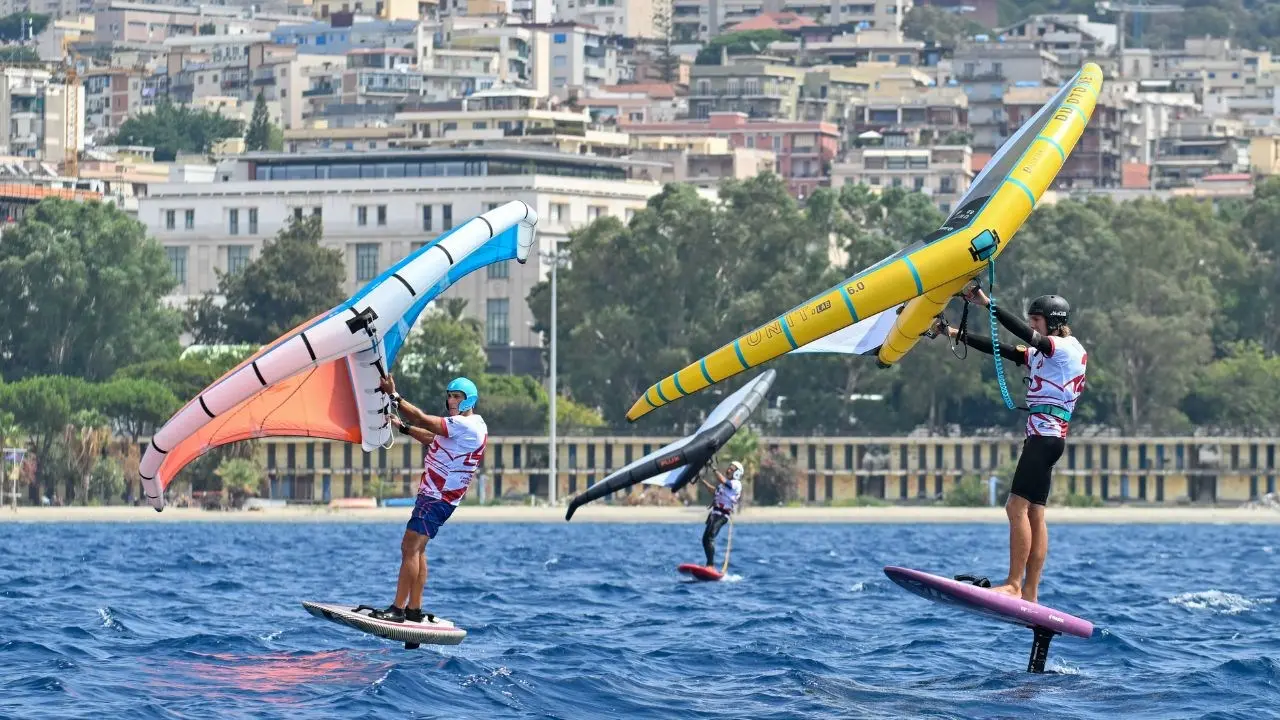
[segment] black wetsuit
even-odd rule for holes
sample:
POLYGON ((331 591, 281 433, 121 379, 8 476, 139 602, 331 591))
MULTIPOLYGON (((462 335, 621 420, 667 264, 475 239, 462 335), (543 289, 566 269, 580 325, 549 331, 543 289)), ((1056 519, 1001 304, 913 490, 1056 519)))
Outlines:
MULTIPOLYGON (((1029 434, 1024 441, 1023 451, 1019 457, 1010 493, 1022 497, 1032 504, 1045 505, 1049 497, 1053 468, 1063 453, 1065 446, 1065 438, 1029 434)), ((1023 320, 1003 307, 996 305, 996 317, 1003 326, 1027 344, 1012 347, 1002 344, 1000 350, 1002 357, 1020 366, 1027 366, 1027 347, 1033 347, 1046 357, 1054 355, 1054 347, 1049 338, 1035 331, 1023 320)), ((990 355, 994 347, 990 338, 970 335, 966 332, 959 337, 968 346, 990 355)))
POLYGON ((728 516, 724 514, 717 508, 713 508, 708 515, 702 541, 706 558, 706 565, 709 567, 714 565, 715 550, 714 543, 716 537, 724 525, 728 520, 728 516))

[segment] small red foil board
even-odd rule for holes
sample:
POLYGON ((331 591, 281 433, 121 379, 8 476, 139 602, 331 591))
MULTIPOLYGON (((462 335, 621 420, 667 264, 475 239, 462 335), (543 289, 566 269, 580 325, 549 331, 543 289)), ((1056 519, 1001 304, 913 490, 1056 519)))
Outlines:
POLYGON ((701 565, 687 563, 678 566, 677 571, 683 574, 690 575, 699 580, 706 581, 718 581, 723 579, 724 575, 714 569, 701 565))

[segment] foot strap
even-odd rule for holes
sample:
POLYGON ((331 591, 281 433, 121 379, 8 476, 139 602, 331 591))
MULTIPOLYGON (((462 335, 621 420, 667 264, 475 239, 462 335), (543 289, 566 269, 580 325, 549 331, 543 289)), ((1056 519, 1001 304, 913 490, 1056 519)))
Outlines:
POLYGON ((967 574, 955 575, 954 579, 959 582, 969 583, 978 587, 986 588, 990 588, 991 584, 988 578, 983 576, 978 576, 967 574))

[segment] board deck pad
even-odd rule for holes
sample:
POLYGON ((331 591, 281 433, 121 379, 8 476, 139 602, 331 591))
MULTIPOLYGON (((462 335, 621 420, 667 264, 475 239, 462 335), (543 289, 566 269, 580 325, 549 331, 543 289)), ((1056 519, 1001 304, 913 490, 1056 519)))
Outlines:
POLYGON ((679 565, 677 571, 683 574, 690 575, 699 580, 706 581, 715 581, 722 580, 724 575, 715 569, 700 565, 689 563, 679 565))
POLYGON ((424 620, 420 622, 383 620, 370 617, 368 610, 355 611, 356 606, 304 601, 301 605, 312 615, 374 635, 388 639, 404 642, 412 647, 421 644, 458 645, 466 637, 467 631, 440 617, 435 617, 433 621, 424 620))
POLYGON ((894 582, 908 591, 930 600, 954 606, 993 619, 1034 629, 1038 628, 1085 638, 1092 637, 1093 627, 1091 622, 1052 608, 970 584, 908 568, 889 566, 884 568, 884 573, 894 582))

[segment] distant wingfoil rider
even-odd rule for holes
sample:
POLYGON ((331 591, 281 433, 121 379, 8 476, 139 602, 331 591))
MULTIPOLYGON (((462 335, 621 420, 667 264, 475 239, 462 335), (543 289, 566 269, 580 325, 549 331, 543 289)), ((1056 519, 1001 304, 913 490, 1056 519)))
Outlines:
POLYGON ((405 620, 419 622, 431 616, 422 612, 422 597, 428 573, 425 548, 429 540, 434 538, 467 492, 485 453, 488 433, 484 419, 473 411, 478 400, 478 389, 472 381, 463 377, 455 378, 446 388, 446 417, 430 415, 413 406, 396 392, 393 378, 389 374, 381 381, 380 390, 388 395, 400 414, 391 416, 391 421, 401 433, 410 436, 427 447, 424 457, 424 469, 418 490, 416 504, 401 541, 401 562, 395 599, 389 608, 371 613, 372 617, 400 622, 405 620))
MULTIPOLYGON (((1085 387, 1087 352, 1068 327, 1070 307, 1065 299, 1054 294, 1035 298, 1028 307, 1026 322, 997 304, 996 313, 999 323, 1027 344, 1013 347, 1001 344, 1001 357, 1028 369, 1026 438, 1019 458, 1006 507, 1010 528, 1010 556, 1008 577, 993 590, 1035 602, 1048 548, 1048 535, 1045 512, 1054 466, 1063 454, 1071 416, 1085 387)), ((991 338, 970 336, 966 333, 959 337, 966 345, 988 354, 994 353, 991 338)), ((965 298, 986 308, 991 301, 980 288, 973 287, 965 293, 965 298)), ((959 330, 946 326, 940 318, 934 329, 956 338, 959 330)))
POLYGON ((706 558, 706 567, 714 569, 715 547, 715 539, 722 528, 736 510, 741 498, 742 488, 742 480, 745 470, 742 462, 734 461, 729 466, 729 476, 727 477, 717 468, 712 468, 718 479, 718 484, 713 486, 703 478, 698 478, 701 483, 714 493, 713 504, 707 517, 702 542, 706 558))

